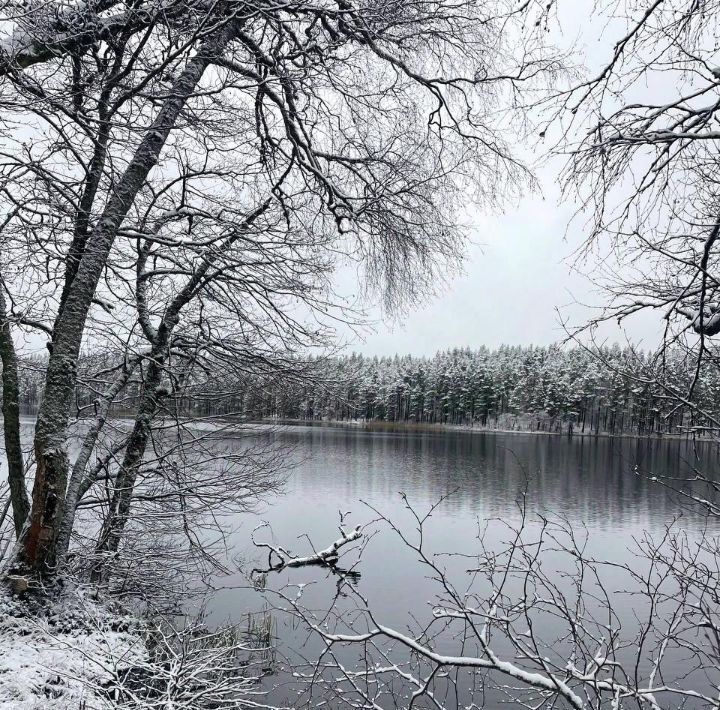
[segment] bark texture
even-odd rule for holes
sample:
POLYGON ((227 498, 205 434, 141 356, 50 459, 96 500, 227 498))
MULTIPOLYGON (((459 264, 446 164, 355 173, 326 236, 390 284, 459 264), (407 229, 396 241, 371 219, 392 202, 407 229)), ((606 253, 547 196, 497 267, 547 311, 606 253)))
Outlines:
POLYGON ((6 305, 4 294, 0 289, 0 358, 2 362, 2 375, 3 395, 2 404, 4 439, 8 469, 8 480, 16 535, 20 535, 30 509, 30 504, 26 488, 23 457, 20 436, 19 401, 19 380, 17 356, 12 338, 11 325, 7 318, 6 305))
POLYGON ((237 33, 237 20, 230 20, 209 35, 175 81, 157 116, 148 129, 134 156, 108 199, 105 207, 86 243, 75 274, 55 323, 52 347, 47 369, 45 389, 36 424, 35 439, 36 472, 29 526, 24 534, 17 564, 27 572, 43 575, 53 574, 56 567, 57 543, 63 518, 69 463, 66 449, 69 417, 76 380, 76 366, 89 309, 112 246, 121 225, 152 168, 156 165, 161 151, 184 106, 192 95, 211 61, 221 54, 237 33))

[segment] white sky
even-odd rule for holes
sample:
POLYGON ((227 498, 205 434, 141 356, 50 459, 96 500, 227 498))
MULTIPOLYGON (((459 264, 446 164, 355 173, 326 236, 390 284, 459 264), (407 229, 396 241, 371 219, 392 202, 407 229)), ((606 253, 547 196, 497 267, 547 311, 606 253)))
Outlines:
MULTIPOLYGON (((511 345, 544 345, 561 340, 565 336, 560 321, 561 316, 576 324, 587 319, 592 311, 578 306, 577 302, 601 305, 602 297, 584 277, 572 270, 572 254, 584 241, 583 226, 579 219, 568 226, 574 211, 573 204, 562 204, 556 166, 543 168, 538 174, 542 194, 528 194, 500 215, 477 214, 463 274, 453 278, 444 291, 395 322, 383 322, 379 310, 370 313, 376 325, 361 339, 349 331, 342 334, 348 350, 370 355, 412 354, 426 356, 448 348, 511 345)), ((593 0, 562 0, 556 11, 562 19, 564 32, 554 31, 559 45, 575 44, 579 51, 578 59, 595 68, 605 59, 617 36, 618 26, 605 28, 604 38, 601 23, 587 24, 593 0)), ((625 325, 625 331, 609 327, 599 334, 600 339, 622 342, 627 338, 651 346, 657 341, 663 325, 660 314, 646 314, 625 325)), ((44 348, 44 337, 29 345, 44 348)))
MULTIPOLYGON (((578 304, 602 305, 603 297, 585 277, 572 268, 573 254, 585 240, 582 220, 572 220, 575 205, 562 202, 557 176, 562 163, 536 171, 542 194, 528 194, 516 205, 510 205, 501 216, 478 215, 463 275, 454 279, 444 293, 409 313, 397 323, 382 322, 377 311, 374 331, 350 344, 349 349, 369 355, 413 354, 428 355, 447 348, 511 345, 545 345, 563 339, 565 333, 561 325, 561 317, 576 325, 587 320, 594 311, 578 304)), ((553 41, 560 47, 575 47, 577 61, 585 65, 590 73, 606 63, 615 42, 625 31, 625 23, 621 16, 609 22, 600 14, 593 14, 594 0, 559 0, 556 11, 563 24, 552 29, 553 41)), ((624 323, 622 329, 608 324, 597 332, 597 340, 622 343, 629 339, 636 344, 652 347, 659 341, 664 323, 661 313, 643 313, 624 323)), ((622 4, 611 3, 616 12, 622 4)))
MULTIPOLYGON (((465 266, 465 273, 451 281, 444 293, 409 313, 397 323, 377 322, 374 332, 350 345, 349 349, 369 355, 403 354, 428 355, 447 348, 510 345, 547 345, 566 336, 560 321, 561 316, 576 324, 587 319, 593 311, 582 304, 601 305, 602 297, 588 279, 572 269, 573 253, 583 242, 582 224, 577 220, 567 227, 574 210, 571 205, 560 205, 558 187, 552 183, 552 173, 542 174, 544 196, 530 195, 498 217, 479 217, 465 266)), ((659 314, 646 314, 624 325, 624 331, 609 325, 599 334, 599 338, 623 343, 627 338, 651 346, 657 341, 663 322, 659 314)))

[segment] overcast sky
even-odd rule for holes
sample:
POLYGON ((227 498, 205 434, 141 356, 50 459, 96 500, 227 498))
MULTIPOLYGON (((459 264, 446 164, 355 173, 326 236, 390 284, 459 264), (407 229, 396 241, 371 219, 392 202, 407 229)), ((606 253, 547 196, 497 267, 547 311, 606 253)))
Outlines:
MULTIPOLYGON (((555 165, 536 170, 542 194, 528 194, 515 205, 509 205, 502 215, 477 215, 463 275, 453 279, 444 293, 409 313, 397 323, 382 322, 377 312, 375 331, 349 345, 350 349, 370 355, 410 354, 429 355, 439 350, 457 347, 495 347, 502 344, 543 345, 558 341, 565 336, 560 320, 561 316, 576 325, 587 320, 593 311, 578 304, 601 305, 604 298, 585 277, 573 269, 574 253, 586 239, 584 225, 580 219, 571 222, 576 206, 563 200, 556 179, 562 164, 558 159, 555 165)), ((576 60, 592 74, 606 63, 615 42, 626 30, 624 20, 602 18, 592 0, 558 2, 556 9, 563 22, 551 28, 553 43, 564 49, 574 48, 576 60)), ((647 313, 623 324, 623 329, 607 325, 597 333, 598 340, 622 343, 629 339, 638 344, 653 347, 659 340, 663 326, 662 315, 647 313)))
MULTIPOLYGON (((562 204, 552 169, 546 169, 539 174, 544 195, 530 194, 498 216, 478 216, 463 275, 453 279, 442 294, 411 312, 398 323, 378 322, 373 333, 351 345, 350 349, 369 355, 411 354, 430 355, 439 350, 457 347, 496 347, 501 344, 546 345, 566 337, 560 322, 560 315, 576 324, 585 321, 593 312, 582 304, 600 306, 603 298, 587 278, 572 268, 574 252, 584 241, 583 225, 579 220, 572 222, 573 204, 562 204)), ((602 340, 622 342, 629 337, 633 342, 653 346, 662 328, 660 314, 646 314, 624 325, 623 330, 608 325, 599 335, 602 340)))
MULTIPOLYGON (((559 164, 538 171, 541 193, 528 193, 516 204, 508 205, 503 214, 476 214, 463 274, 453 277, 444 291, 393 322, 383 321, 379 309, 369 314, 376 325, 361 338, 348 330, 344 335, 348 350, 370 355, 412 354, 427 355, 450 348, 529 344, 545 345, 562 339, 565 335, 560 320, 561 316, 576 324, 585 321, 592 313, 576 303, 600 305, 603 298, 586 279, 572 269, 573 253, 585 239, 582 221, 568 225, 575 210, 573 205, 562 202, 557 179, 559 164)), ((593 70, 605 61, 615 40, 618 28, 609 23, 603 34, 602 23, 588 24, 592 0, 565 1, 558 4, 558 14, 563 17, 564 31, 553 28, 556 43, 561 46, 574 45, 578 51, 577 58, 593 70)), ((626 325, 624 331, 608 327, 599 336, 601 340, 622 342, 629 337, 633 342, 653 346, 662 330, 661 315, 647 314, 626 325)), ((26 347, 44 350, 45 337, 31 337, 26 347)))

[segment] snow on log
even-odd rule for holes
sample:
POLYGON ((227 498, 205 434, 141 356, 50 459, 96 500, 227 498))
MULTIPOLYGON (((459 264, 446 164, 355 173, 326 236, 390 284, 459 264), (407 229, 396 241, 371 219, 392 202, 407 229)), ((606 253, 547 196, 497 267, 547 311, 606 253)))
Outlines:
POLYGON ((334 566, 339 558, 339 552, 341 548, 361 538, 363 534, 359 525, 349 532, 340 526, 341 537, 326 548, 306 556, 298 556, 294 555, 283 547, 255 540, 255 533, 259 528, 270 527, 268 523, 264 522, 253 530, 252 540, 254 545, 259 548, 268 549, 268 570, 254 570, 259 572, 278 571, 283 569, 317 565, 324 566, 334 566))

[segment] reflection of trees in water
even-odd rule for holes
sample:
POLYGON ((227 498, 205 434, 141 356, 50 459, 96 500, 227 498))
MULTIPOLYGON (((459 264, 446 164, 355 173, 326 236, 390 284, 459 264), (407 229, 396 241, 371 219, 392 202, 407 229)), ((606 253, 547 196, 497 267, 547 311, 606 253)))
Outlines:
POLYGON ((692 444, 675 440, 653 440, 538 437, 452 433, 436 435, 407 435, 369 434, 355 430, 317 429, 297 431, 289 429, 281 436, 296 443, 308 460, 299 466, 297 476, 302 488, 309 491, 324 486, 342 500, 354 500, 369 494, 392 500, 398 490, 405 490, 419 500, 429 501, 451 490, 459 490, 446 504, 454 513, 492 515, 510 512, 517 493, 527 487, 533 508, 563 514, 572 519, 606 527, 651 519, 663 523, 678 514, 677 502, 648 478, 652 475, 692 473, 693 467, 701 466, 711 474, 717 471, 718 463, 710 444, 692 444))

